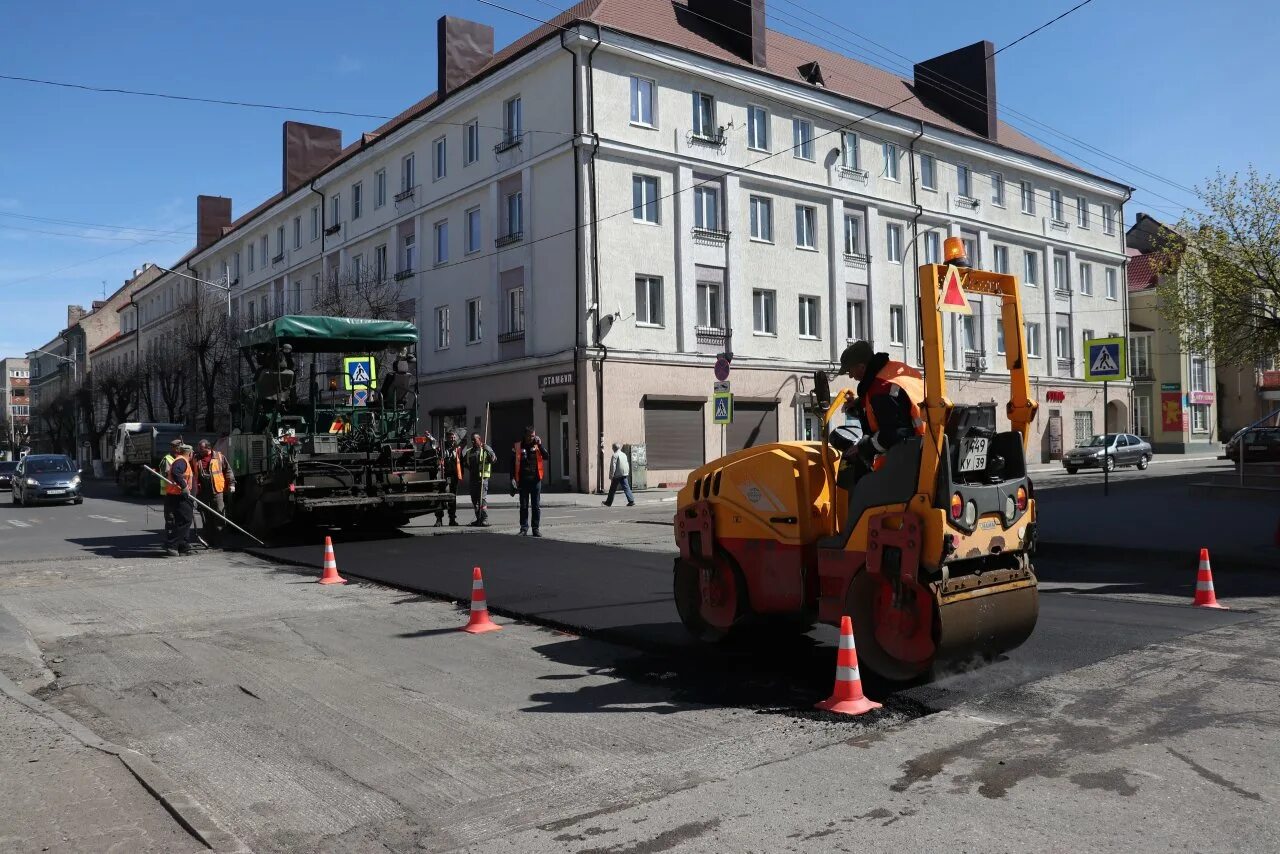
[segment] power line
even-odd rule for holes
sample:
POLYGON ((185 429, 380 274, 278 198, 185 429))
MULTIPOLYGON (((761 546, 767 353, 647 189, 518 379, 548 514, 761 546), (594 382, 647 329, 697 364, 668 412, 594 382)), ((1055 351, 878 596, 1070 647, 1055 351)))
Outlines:
MULTIPOLYGON (((0 287, 7 287, 46 278, 71 269, 122 253, 138 246, 160 241, 162 237, 154 237, 137 241, 130 244, 95 257, 86 259, 49 271, 6 282, 0 283, 0 287)), ((189 230, 195 227, 194 223, 184 227, 189 230)))
MULTIPOLYGON (((136 243, 134 238, 111 235, 95 235, 79 234, 30 228, 0 223, 0 231, 12 231, 45 235, 83 241, 120 241, 136 243)), ((175 231, 168 234, 191 236, 190 231, 180 232, 175 231)), ((171 236, 169 242, 176 242, 178 238, 171 236)), ((161 236, 157 236, 155 240, 160 240, 161 236)))
POLYGON ((1043 24, 993 52, 988 58, 993 57, 1054 24, 1081 8, 1092 2, 1092 0, 1081 0, 1083 1, 1049 21, 1043 24))
POLYGON ((38 222, 62 225, 71 225, 102 229, 137 232, 142 233, 169 234, 179 233, 178 231, 167 229, 158 229, 136 226, 116 225, 29 215, 4 212, 0 212, 0 217, 9 217, 38 222))

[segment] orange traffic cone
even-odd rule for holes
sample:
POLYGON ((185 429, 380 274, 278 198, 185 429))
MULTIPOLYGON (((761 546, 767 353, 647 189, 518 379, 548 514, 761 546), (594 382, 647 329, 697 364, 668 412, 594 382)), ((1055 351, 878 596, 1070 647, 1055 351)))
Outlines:
POLYGON ((331 537, 326 536, 322 577, 317 582, 321 584, 345 584, 346 580, 339 575, 331 537))
POLYGON ((833 695, 827 700, 817 704, 816 708, 841 714, 860 715, 877 708, 882 708, 880 704, 866 698, 863 692, 858 665, 851 620, 849 616, 842 617, 835 681, 833 695))
POLYGON ((1200 554, 1195 593, 1192 606, 1212 608, 1225 609, 1225 606, 1219 604, 1216 598, 1213 582, 1208 550, 1202 547, 1200 554))
POLYGON ((481 570, 478 566, 473 568, 473 583, 469 623, 460 630, 469 633, 482 633, 500 630, 502 627, 492 622, 489 616, 481 570))

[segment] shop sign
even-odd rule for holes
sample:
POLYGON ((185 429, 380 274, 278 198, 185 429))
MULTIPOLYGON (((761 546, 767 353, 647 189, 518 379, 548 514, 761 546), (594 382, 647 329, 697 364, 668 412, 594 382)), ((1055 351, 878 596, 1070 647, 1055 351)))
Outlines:
POLYGON ((1161 421, 1163 430, 1167 432, 1176 432, 1182 430, 1183 418, 1183 406, 1182 395, 1177 392, 1161 392, 1161 421))
POLYGON ((1161 383, 1161 392, 1181 392, 1181 387, 1179 383, 1161 383))
POLYGON ((539 376, 539 386, 540 390, 549 388, 573 385, 575 380, 574 371, 549 374, 539 376))
POLYGON ((1065 391, 1059 390, 1048 390, 1045 396, 1047 401, 1053 403, 1060 403, 1065 401, 1066 397, 1065 391))
POLYGON ((1189 393, 1190 401, 1191 405, 1212 405, 1215 401, 1215 394, 1212 392, 1194 391, 1189 393))

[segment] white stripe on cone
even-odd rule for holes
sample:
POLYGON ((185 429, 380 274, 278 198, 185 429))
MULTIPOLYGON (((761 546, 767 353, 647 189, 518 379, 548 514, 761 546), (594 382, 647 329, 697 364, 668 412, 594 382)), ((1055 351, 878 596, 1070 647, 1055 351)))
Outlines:
POLYGON ((838 666, 836 676, 837 681, 848 682, 860 681, 859 669, 856 667, 850 668, 848 667, 838 666))
POLYGON ((1212 581, 1197 581, 1196 588, 1197 591, 1213 591, 1214 589, 1212 581))
POLYGON ((847 635, 841 634, 839 640, 839 649, 855 649, 855 644, 853 635, 847 635))

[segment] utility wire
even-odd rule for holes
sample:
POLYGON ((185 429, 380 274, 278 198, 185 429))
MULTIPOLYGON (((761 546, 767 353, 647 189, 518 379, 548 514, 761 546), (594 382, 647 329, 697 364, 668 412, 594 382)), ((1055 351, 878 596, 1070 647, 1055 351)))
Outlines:
POLYGON ((19 214, 0 211, 0 217, 8 217, 50 224, 81 226, 102 229, 136 232, 140 233, 173 234, 181 232, 169 229, 158 229, 138 226, 118 225, 45 217, 31 215, 19 214))
POLYGON ((1081 8, 1092 2, 1092 0, 1083 0, 1081 2, 1052 19, 993 52, 987 58, 991 58, 1049 27, 1081 8))
MULTIPOLYGON (((84 241, 120 241, 133 243, 137 242, 135 238, 126 237, 115 235, 101 235, 79 234, 30 228, 2 223, 0 223, 0 231, 12 231, 45 235, 84 241)), ((175 232, 168 232, 169 238, 166 242, 176 242, 181 238, 173 235, 192 236, 190 231, 175 232)), ((161 236, 157 236, 155 240, 161 240, 161 236)))

